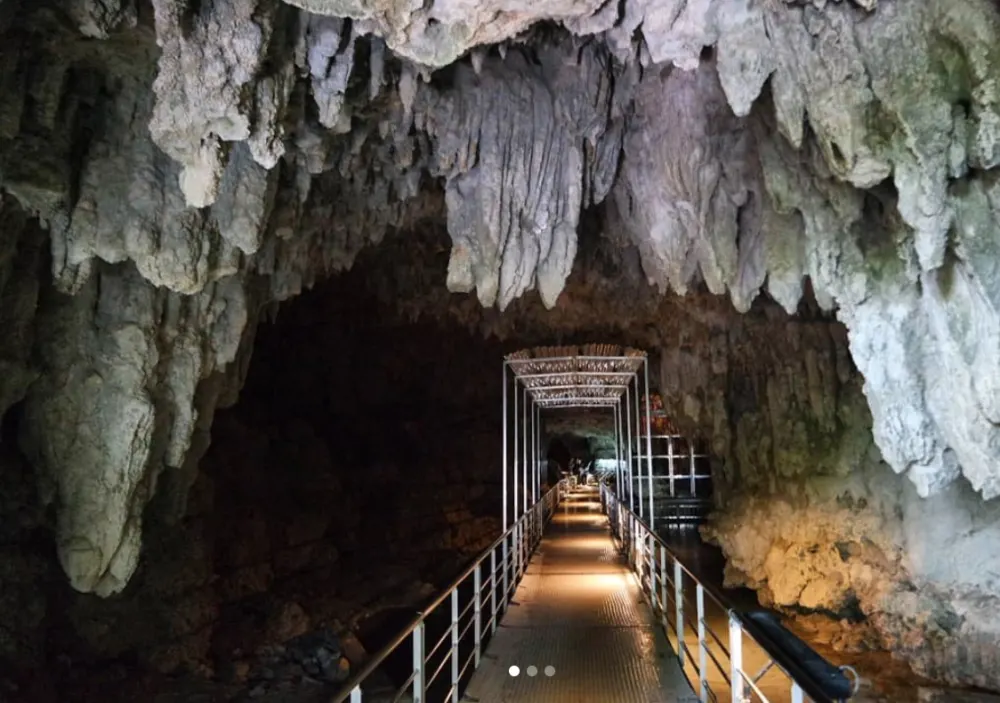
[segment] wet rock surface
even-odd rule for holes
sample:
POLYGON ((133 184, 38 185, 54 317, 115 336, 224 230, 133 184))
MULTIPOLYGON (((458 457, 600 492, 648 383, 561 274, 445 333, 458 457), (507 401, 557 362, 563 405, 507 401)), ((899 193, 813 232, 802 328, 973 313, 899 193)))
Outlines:
POLYGON ((245 684, 249 689, 243 700, 269 700, 275 692, 285 693, 306 688, 315 688, 313 695, 318 695, 326 689, 325 693, 331 694, 338 683, 346 681, 350 674, 350 662, 341 653, 340 639, 328 628, 300 635, 279 645, 265 647, 260 651, 256 665, 249 669, 245 684))

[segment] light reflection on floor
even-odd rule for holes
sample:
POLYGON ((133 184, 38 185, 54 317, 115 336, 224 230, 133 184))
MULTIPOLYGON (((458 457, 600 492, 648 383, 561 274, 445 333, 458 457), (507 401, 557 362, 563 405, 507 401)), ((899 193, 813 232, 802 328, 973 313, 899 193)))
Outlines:
POLYGON ((663 633, 645 604, 633 577, 610 538, 607 519, 601 514, 601 505, 594 488, 581 488, 569 494, 550 525, 513 599, 518 604, 511 607, 489 648, 483 666, 472 678, 464 700, 485 703, 657 703, 692 703, 697 699, 685 681, 663 633), (554 669, 554 675, 510 676, 511 666, 520 671, 554 669))

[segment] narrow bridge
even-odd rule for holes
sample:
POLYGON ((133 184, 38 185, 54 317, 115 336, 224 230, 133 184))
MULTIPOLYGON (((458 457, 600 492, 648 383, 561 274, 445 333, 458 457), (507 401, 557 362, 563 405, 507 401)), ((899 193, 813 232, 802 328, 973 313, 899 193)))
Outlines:
POLYGON ((657 703, 697 701, 652 610, 646 606, 639 584, 612 539, 596 488, 581 488, 568 492, 548 527, 519 587, 482 665, 469 682, 464 701, 516 701, 546 703, 593 701, 619 701, 623 703, 657 703))
POLYGON ((614 357, 603 344, 599 354, 568 355, 562 350, 515 354, 504 361, 504 534, 418 615, 392 642, 366 662, 331 703, 561 703, 677 703, 723 701, 734 703, 834 703, 850 699, 857 689, 845 671, 832 666, 787 630, 769 612, 736 610, 719 590, 699 580, 699 575, 653 528, 657 510, 649 487, 653 479, 648 372, 641 393, 638 372, 646 356, 634 351, 614 357), (578 486, 575 478, 560 480, 547 491, 540 460, 541 410, 577 406, 613 408, 617 445, 616 470, 597 486, 578 486), (390 657, 398 661, 402 653, 410 664, 388 688, 374 683, 390 657), (512 423, 505 393, 509 366, 516 380, 512 423), (646 500, 631 493, 646 482, 646 500), (520 413, 517 404, 519 382, 524 390, 520 413), (645 416, 637 402, 645 394, 645 416))

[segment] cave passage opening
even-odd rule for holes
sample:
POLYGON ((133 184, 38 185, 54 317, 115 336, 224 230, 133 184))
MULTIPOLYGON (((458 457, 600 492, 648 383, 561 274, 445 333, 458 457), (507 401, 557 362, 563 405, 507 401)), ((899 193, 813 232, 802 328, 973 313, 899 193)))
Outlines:
MULTIPOLYGON (((648 457, 643 464, 641 436, 644 416, 647 435, 650 425, 649 363, 646 353, 633 348, 609 344, 589 344, 578 346, 539 347, 517 351, 503 359, 503 528, 508 526, 508 514, 515 522, 544 494, 542 480, 547 478, 540 465, 544 415, 553 410, 582 409, 610 411, 613 416, 614 468, 606 478, 614 483, 617 491, 627 486, 630 504, 637 507, 651 524, 655 524, 651 462, 648 457), (644 467, 647 474, 645 490, 649 497, 648 504, 642 497, 644 467), (633 435, 636 461, 632 461, 633 435)), ((574 482, 593 470, 593 458, 584 466, 582 458, 570 456, 568 468, 574 482)))
POLYGON ((692 440, 682 435, 664 410, 662 396, 651 383, 650 360, 646 353, 605 343, 579 346, 545 347, 523 350, 507 356, 504 362, 505 385, 509 367, 514 384, 512 392, 504 389, 504 488, 510 487, 512 506, 504 505, 504 525, 511 506, 515 518, 541 494, 533 482, 548 484, 552 472, 575 482, 600 482, 623 494, 630 507, 655 530, 659 526, 671 528, 692 528, 703 522, 712 506, 712 481, 710 456, 692 440), (537 450, 540 440, 549 442, 543 461, 537 450), (549 430, 552 413, 560 416, 549 430))
MULTIPOLYGON (((599 338, 650 351, 652 388, 678 424, 677 433, 696 437, 696 454, 710 455, 704 472, 721 480, 719 518, 732 514, 733 527, 715 533, 732 545, 742 526, 734 499, 736 482, 766 484, 778 459, 800 465, 798 453, 839 446, 821 432, 851 433, 868 421, 860 409, 860 380, 849 364, 843 327, 811 307, 792 318, 763 298, 742 317, 724 300, 699 292, 684 298, 655 296, 641 278, 634 250, 617 251, 602 237, 583 237, 577 265, 557 308, 549 311, 535 299, 518 300, 503 314, 480 306, 474 295, 447 293, 440 284, 447 271, 448 234, 436 231, 392 236, 359 256, 353 268, 284 303, 275 317, 257 326, 250 358, 236 364, 248 371, 238 402, 231 396, 211 420, 212 442, 190 487, 178 486, 186 498, 180 519, 157 516, 172 504, 170 486, 180 472, 168 471, 146 513, 143 556, 133 582, 121 596, 108 601, 69 592, 60 571, 53 549, 32 550, 32 560, 45 561, 42 590, 26 580, 23 589, 47 601, 46 629, 26 622, 34 608, 21 608, 26 632, 46 632, 29 648, 71 658, 80 667, 125 660, 155 671, 206 671, 255 686, 261 649, 327 628, 355 633, 372 652, 501 530, 501 446, 497 415, 502 393, 496 362, 514 350, 545 344, 580 345, 599 338), (794 443, 765 444, 774 436, 791 438, 794 443)), ((615 463, 613 412, 587 408, 547 412, 548 451, 615 463)), ((15 426, 24 406, 16 406, 5 418, 8 453, 16 447, 15 426)), ((845 558, 867 557, 848 543, 845 558)), ((834 466, 812 462, 817 470, 834 476, 834 466)), ((25 467, 23 484, 31 490, 34 473, 25 467)), ((17 524, 52 520, 41 513, 17 524)))

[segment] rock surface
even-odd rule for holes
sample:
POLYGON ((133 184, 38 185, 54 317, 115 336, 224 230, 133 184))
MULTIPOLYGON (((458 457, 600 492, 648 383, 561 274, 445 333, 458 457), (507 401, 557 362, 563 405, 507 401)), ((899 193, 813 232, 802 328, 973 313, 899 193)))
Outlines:
POLYGON ((925 499, 911 482, 889 470, 874 444, 861 376, 851 363, 843 327, 803 309, 797 319, 758 315, 757 308, 735 321, 706 320, 702 328, 689 322, 677 332, 676 347, 664 351, 661 368, 665 405, 686 434, 705 437, 715 458, 716 509, 704 535, 724 549, 728 584, 753 587, 763 604, 797 616, 811 611, 838 619, 845 631, 834 644, 849 651, 872 646, 893 652, 926 677, 955 684, 998 688, 996 647, 1000 626, 994 614, 1000 604, 1000 555, 989 545, 1000 536, 1000 505, 983 501, 967 483, 960 481, 925 499))
MULTIPOLYGON (((1000 10, 989 0, 861 0, 833 3, 644 0, 469 3, 447 0, 426 8, 389 0, 219 0, 211 3, 68 0, 54 4, 3 0, 0 11, 0 321, 0 414, 21 401, 20 443, 36 468, 44 501, 56 507, 59 559, 75 589, 107 596, 124 589, 140 561, 144 510, 162 485, 170 485, 177 519, 208 443, 215 409, 234 402, 246 372, 260 311, 345 268, 389 230, 414 231, 444 217, 451 237, 451 263, 442 282, 453 291, 476 291, 480 303, 507 312, 530 290, 550 309, 564 296, 587 212, 599 212, 605 234, 621 247, 636 246, 645 279, 661 291, 727 293, 736 309, 747 312, 763 290, 791 314, 807 291, 847 327, 848 344, 837 348, 836 377, 842 384, 845 348, 861 374, 867 411, 853 394, 846 419, 824 396, 837 385, 806 361, 807 393, 794 392, 815 422, 775 409, 769 446, 749 441, 748 429, 723 427, 724 390, 686 395, 677 407, 693 417, 706 412, 727 473, 760 464, 776 476, 796 473, 819 452, 829 457, 817 473, 847 480, 848 468, 863 476, 873 448, 931 506, 963 494, 957 515, 1000 496, 1000 179, 1000 10), (784 449, 821 436, 816 452, 784 449)), ((934 565, 926 578, 946 591, 965 587, 934 565)), ((771 381, 775 405, 787 400, 786 381, 771 381)), ((686 321, 719 312, 694 305, 686 321)), ((495 317, 481 319, 486 331, 505 328, 495 317)), ((604 286, 603 293, 625 296, 629 287, 604 286)), ((988 585, 971 577, 968 587, 981 594, 988 585)))
POLYGON ((104 598, 71 590, 61 572, 50 530, 56 515, 42 505, 32 468, 13 440, 26 416, 16 407, 5 419, 0 442, 0 557, 0 605, 7 614, 0 629, 0 698, 13 702, 135 701, 144 685, 180 700, 203 700, 183 687, 205 678, 211 686, 207 700, 220 701, 261 689, 259 698, 275 702, 297 693, 328 701, 343 674, 341 658, 324 641, 354 627, 357 619, 390 609, 414 608, 449 582, 471 557, 495 539, 501 524, 490 492, 499 470, 499 444, 492 414, 483 415, 478 408, 499 403, 499 376, 492 384, 474 383, 477 370, 502 352, 459 327, 447 352, 440 349, 441 327, 400 321, 382 328, 365 325, 372 316, 388 321, 392 314, 345 293, 360 289, 357 278, 336 280, 324 295, 302 300, 259 331, 253 364, 239 406, 219 413, 213 424, 213 439, 191 486, 179 472, 167 471, 144 515, 145 553, 123 592, 104 598), (446 361, 428 390, 420 377, 405 385, 385 382, 386 368, 398 379, 433 352, 446 361), (452 393, 447 381, 455 376, 468 378, 466 394, 452 393), (268 664, 266 646, 283 646, 279 660, 268 664), (319 317, 332 322, 321 332, 304 323, 319 317), (346 341, 341 331, 349 326, 358 330, 346 341), (13 683, 21 695, 7 695, 13 683))

